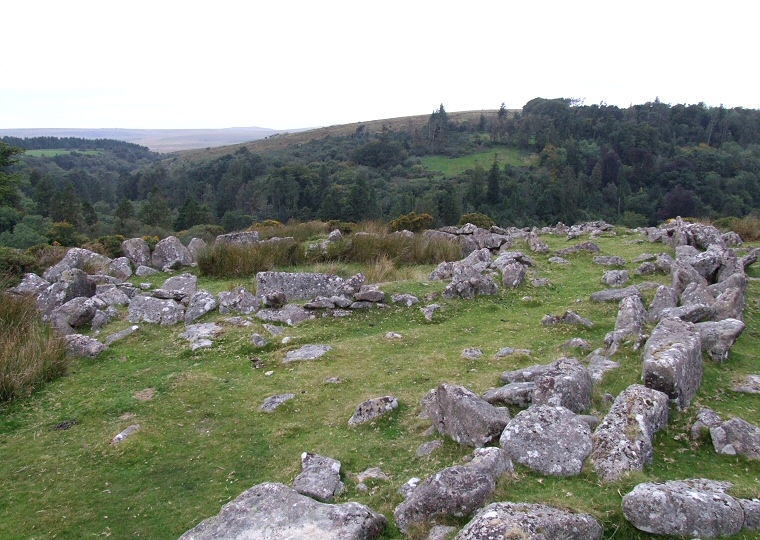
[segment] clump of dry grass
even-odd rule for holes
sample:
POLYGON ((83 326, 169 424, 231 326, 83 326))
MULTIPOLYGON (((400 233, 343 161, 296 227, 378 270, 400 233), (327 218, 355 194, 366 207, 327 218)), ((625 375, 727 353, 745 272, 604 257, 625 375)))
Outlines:
POLYGON ((296 266, 303 261, 303 253, 299 245, 294 242, 264 242, 253 245, 242 246, 223 244, 216 244, 200 253, 197 262, 201 275, 215 278, 248 277, 254 276, 258 272, 271 270, 278 266, 296 266))
POLYGON ((64 374, 69 363, 65 341, 47 325, 43 324, 35 308, 35 299, 30 295, 16 295, 5 291, 0 293, 0 401, 4 402, 27 396, 46 382, 64 374))
POLYGON ((756 216, 750 215, 743 218, 738 218, 732 221, 730 229, 737 233, 744 241, 755 241, 760 240, 760 219, 756 216))

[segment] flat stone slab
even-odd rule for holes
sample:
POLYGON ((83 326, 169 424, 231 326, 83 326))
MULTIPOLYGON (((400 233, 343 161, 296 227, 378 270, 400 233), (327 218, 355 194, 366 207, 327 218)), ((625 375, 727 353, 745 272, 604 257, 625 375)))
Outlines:
POLYGON ((351 426, 365 423, 390 412, 398 407, 398 401, 396 397, 392 396, 381 397, 370 399, 360 404, 347 423, 351 426))
POLYGON ((302 471, 294 480, 293 487, 297 492, 323 502, 330 502, 343 491, 344 486, 340 479, 341 462, 332 458, 304 451, 301 456, 302 471))
POLYGON ((295 361, 307 361, 316 359, 322 356, 333 348, 329 345, 309 344, 303 346, 299 349, 287 352, 283 361, 283 363, 287 363, 295 361))
POLYGON ((281 394, 268 397, 264 400, 264 403, 258 409, 264 412, 271 413, 278 407, 287 401, 294 398, 296 394, 288 393, 286 394, 281 394))
POLYGON ((300 539, 323 540, 375 540, 381 535, 386 523, 386 518, 362 504, 351 502, 338 505, 321 503, 279 483, 263 483, 249 489, 223 507, 218 515, 205 520, 181 536, 179 540, 215 540, 224 539, 293 540, 300 539))
POLYGON ((732 388, 733 391, 738 392, 756 394, 760 394, 760 375, 756 374, 747 375, 735 385, 732 388))

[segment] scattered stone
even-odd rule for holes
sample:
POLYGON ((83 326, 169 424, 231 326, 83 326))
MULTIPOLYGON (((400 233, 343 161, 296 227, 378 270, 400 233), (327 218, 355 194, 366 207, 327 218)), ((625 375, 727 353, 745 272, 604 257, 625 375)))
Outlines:
POLYGON ((115 445, 121 442, 134 433, 139 429, 139 424, 135 424, 129 426, 125 429, 112 438, 110 445, 115 445))
POLYGON ((498 290, 496 285, 490 275, 461 275, 457 274, 452 279, 451 283, 442 291, 442 296, 449 299, 457 297, 465 299, 470 299, 482 295, 492 295, 497 294, 498 290))
POLYGON ((267 342, 260 334, 256 333, 253 333, 250 339, 250 343, 255 346, 258 347, 265 347, 267 346, 267 342))
POLYGON ((676 401, 680 409, 686 408, 689 404, 701 385, 703 368, 700 336, 694 325, 677 318, 667 318, 660 321, 645 344, 642 359, 643 369, 642 378, 646 386, 663 392, 676 401))
POLYGON ((408 498, 414 490, 418 485, 421 479, 417 477, 413 477, 403 484, 397 491, 404 499, 408 498))
POLYGON ((136 296, 130 302, 127 316, 127 320, 132 323, 141 322, 151 323, 165 325, 173 325, 183 320, 185 311, 182 305, 173 300, 166 300, 145 296, 136 296))
POLYGON ((607 266, 623 266, 627 263, 622 257, 616 256, 593 256, 593 263, 598 265, 607 266))
POLYGON ((671 287, 662 285, 656 290, 655 295, 650 305, 647 317, 648 322, 653 323, 659 321, 664 311, 670 309, 675 308, 678 304, 678 296, 675 290, 671 287))
POLYGON ((106 347, 117 341, 125 338, 130 335, 139 330, 140 327, 137 325, 133 325, 118 332, 113 333, 105 338, 104 343, 106 347))
POLYGON ((127 257, 120 257, 111 261, 107 270, 108 275, 116 278, 121 281, 125 281, 133 274, 130 262, 127 257))
POLYGON ((507 408, 497 408, 479 397, 469 390, 461 386, 443 383, 427 393, 422 402, 422 409, 428 416, 439 433, 450 437, 455 441, 464 445, 476 447, 482 447, 498 437, 511 419, 507 408))
POLYGON ((306 539, 376 540, 386 525, 386 519, 365 506, 355 502, 350 502, 338 505, 321 503, 299 493, 283 484, 263 483, 249 489, 223 507, 218 515, 205 520, 181 536, 179 540, 214 540, 222 538, 256 538, 277 540, 306 539))
POLYGON ((615 399, 608 413, 593 434, 594 445, 591 458, 595 471, 602 481, 616 481, 629 472, 642 471, 644 466, 653 460, 653 437, 655 433, 666 426, 668 421, 668 395, 638 384, 630 386, 615 399))
POLYGON ((570 262, 562 257, 555 256, 548 259, 548 262, 553 264, 557 264, 564 265, 570 264, 570 262))
POLYGON ((218 235, 215 240, 215 244, 246 246, 254 245, 259 243, 259 235, 258 231, 241 231, 226 234, 218 235))
MULTIPOLYGON (((264 297, 272 293, 283 293, 288 301, 295 300, 308 300, 320 296, 330 297, 330 296, 343 294, 343 289, 347 281, 337 275, 320 273, 258 272, 256 276, 256 288, 258 297, 264 297)), ((357 292, 363 283, 363 274, 360 279, 350 283, 350 294, 357 292)))
POLYGON ((344 486, 340 478, 341 463, 335 459, 304 451, 301 455, 302 472, 294 479, 293 488, 297 492, 322 502, 330 502, 343 491, 344 486))
POLYGON ((88 357, 93 358, 99 355, 107 346, 95 339, 81 334, 70 334, 63 337, 66 341, 67 350, 71 355, 79 357, 88 357))
POLYGON ((197 262, 201 253, 207 248, 207 244, 203 239, 195 237, 190 240, 187 247, 192 256, 193 260, 197 262))
POLYGON ((394 519, 400 531, 405 535, 412 524, 429 522, 437 516, 465 517, 483 505, 495 490, 497 479, 505 473, 513 470, 513 465, 504 451, 498 448, 491 447, 476 449, 473 453, 473 459, 464 465, 458 465, 441 470, 420 483, 394 511, 394 519))
POLYGON ((280 291, 272 292, 265 295, 261 298, 261 303, 264 307, 276 309, 282 308, 283 306, 287 304, 287 296, 284 292, 280 291))
POLYGON ((256 313, 256 317, 261 320, 272 322, 279 322, 287 324, 289 326, 294 326, 301 322, 314 318, 314 314, 296 305, 289 304, 280 309, 263 309, 256 313))
POLYGON ((633 342, 633 350, 638 350, 644 342, 646 337, 643 331, 644 325, 647 318, 647 312, 639 296, 630 296, 621 300, 618 312, 614 330, 606 335, 604 341, 607 348, 607 355, 614 355, 622 344, 628 342, 633 342))
POLYGON ((620 289, 607 289, 591 294, 590 299, 597 302, 617 302, 629 296, 640 296, 641 294, 636 286, 630 286, 620 289))
POLYGON ((439 304, 431 304, 419 309, 423 314, 426 320, 432 321, 434 312, 442 308, 439 304))
POLYGON ((67 430, 76 425, 78 425, 78 421, 75 419, 68 419, 56 424, 53 428, 54 431, 58 431, 67 430))
POLYGON ((111 261, 111 259, 107 257, 83 248, 71 248, 66 253, 62 260, 44 272, 42 277, 49 282, 53 283, 60 280, 64 272, 77 269, 93 273, 102 273, 106 272, 111 261))
POLYGON ((499 350, 495 355, 497 358, 501 358, 513 355, 520 355, 531 356, 531 350, 525 349, 517 349, 509 347, 504 347, 499 350))
POLYGON ((281 335, 284 330, 282 327, 266 323, 265 322, 262 326, 262 327, 273 336, 277 336, 281 335))
POLYGON ((426 456, 430 454, 434 451, 442 446, 442 440, 433 440, 421 444, 417 449, 415 453, 416 457, 422 457, 426 456))
POLYGON ((348 422, 349 427, 365 423, 391 412, 398 407, 398 401, 396 397, 392 396, 384 396, 382 397, 370 399, 360 404, 348 422))
POLYGON ((199 318, 217 308, 217 301, 213 294, 205 290, 200 290, 191 296, 184 318, 185 324, 190 324, 199 318))
POLYGON ((130 297, 117 287, 112 285, 102 289, 98 288, 96 296, 107 305, 112 306, 127 306, 130 302, 130 297))
POLYGON ((464 359, 471 360, 476 360, 483 356, 484 354, 482 350, 478 348, 467 348, 462 351, 460 356, 464 359))
POLYGON ((602 382, 604 374, 606 372, 620 367, 619 363, 611 360, 607 357, 603 355, 603 349, 596 349, 584 360, 588 363, 587 368, 593 382, 598 383, 602 382))
MULTIPOLYGON (((159 273, 159 271, 151 267, 143 265, 141 265, 136 268, 135 273, 136 277, 145 277, 159 273)), ((140 283, 141 287, 145 284, 140 283)), ((150 288, 150 284, 146 284, 149 286, 150 288)))
POLYGON ((734 417, 726 421, 721 422, 717 425, 709 426, 709 430, 715 451, 720 454, 731 455, 742 455, 750 459, 760 459, 760 428, 738 417, 734 417))
POLYGON ((584 326, 588 328, 592 328, 593 324, 591 321, 580 316, 572 310, 567 310, 561 317, 559 316, 545 315, 542 319, 541 323, 546 326, 558 324, 566 324, 584 326))
POLYGON ((591 430, 587 424, 563 406, 535 405, 528 409, 520 412, 507 425, 500 438, 500 445, 512 459, 540 473, 555 476, 570 476, 580 474, 584 461, 592 451, 591 430))
POLYGON ((452 536, 458 529, 452 526, 438 525, 434 525, 430 530, 428 535, 427 540, 446 540, 453 537, 452 536))
POLYGON ((531 285, 536 288, 543 287, 552 287, 552 285, 551 281, 547 278, 537 278, 532 280, 531 285))
POLYGON ((523 281, 525 277, 525 266, 518 262, 514 261, 507 264, 502 267, 502 283, 505 288, 513 289, 519 286, 523 281))
POLYGON ((257 311, 259 307, 259 302, 257 298, 243 287, 239 286, 228 292, 221 292, 217 295, 219 311, 222 314, 236 313, 245 315, 253 313, 257 311))
POLYGON ((593 382, 587 369, 574 358, 561 358, 551 364, 533 380, 536 386, 533 392, 533 405, 541 405, 562 406, 576 413, 580 413, 590 408, 593 382))
POLYGON ((305 361, 314 360, 322 356, 333 348, 329 345, 309 344, 303 346, 299 349, 287 352, 283 360, 283 363, 287 363, 295 361, 305 361))
POLYGON ((43 290, 38 295, 36 301, 36 309, 40 311, 43 322, 48 322, 54 310, 71 300, 78 297, 91 297, 95 295, 96 289, 96 284, 84 271, 77 268, 72 268, 61 273, 59 279, 43 290))
POLYGON ((493 405, 502 405, 507 406, 512 405, 524 408, 529 407, 533 400, 533 393, 536 386, 534 382, 513 382, 498 388, 487 390, 482 396, 484 400, 493 405))
POLYGON ((403 336, 401 334, 394 332, 388 332, 384 335, 386 339, 393 340, 402 339, 403 336))
POLYGON ((392 295, 391 298, 392 303, 397 304, 402 304, 407 307, 411 307, 416 304, 419 303, 419 299, 415 295, 398 293, 392 295))
POLYGON ((325 383, 330 384, 339 384, 341 381, 341 379, 337 377, 329 377, 324 380, 325 383))
POLYGON ((725 361, 728 357, 729 351, 735 342, 745 329, 745 325, 741 320, 728 318, 723 320, 715 322, 707 322, 697 323, 695 327, 700 335, 702 351, 707 352, 714 361, 721 362, 725 361))
POLYGON ((253 325, 252 321, 246 317, 239 317, 235 316, 235 317, 224 318, 223 322, 237 327, 249 327, 253 325))
POLYGON ((554 252, 555 256, 563 257, 570 254, 580 252, 595 253, 600 251, 600 248, 594 243, 589 241, 586 242, 558 250, 554 252))
POLYGON ((150 249, 146 241, 141 238, 133 238, 122 241, 121 249, 124 254, 132 263, 137 268, 142 267, 149 267, 151 262, 150 249))
POLYGON ((460 531, 454 540, 548 540, 552 539, 561 540, 601 540, 603 529, 591 515, 571 512, 540 504, 497 502, 488 505, 477 513, 473 519, 460 531))
POLYGON ((161 287, 162 290, 181 292, 183 297, 192 297, 197 291, 197 277, 188 273, 185 273, 169 278, 165 281, 161 287))
POLYGON ((550 250, 549 246, 541 241, 538 236, 534 229, 527 237, 526 241, 528 245, 529 249, 535 253, 548 253, 550 250))
POLYGON ((604 273, 601 279, 602 283, 610 287, 615 287, 613 288, 621 287, 631 279, 627 270, 611 270, 604 273))
POLYGON ((572 348, 578 348, 584 350, 584 351, 590 349, 590 343, 586 340, 581 338, 572 338, 563 343, 562 347, 567 349, 572 348))
POLYGON ((689 479, 654 483, 643 483, 638 485, 629 493, 623 497, 622 505, 624 517, 639 530, 655 534, 685 537, 703 537, 707 538, 732 535, 738 533, 744 526, 744 513, 741 502, 726 493, 733 484, 703 479, 689 479))
POLYGON ((363 483, 369 480, 374 480, 387 481, 391 479, 378 467, 371 467, 362 472, 357 474, 356 477, 358 481, 363 483))
POLYGON ((742 380, 735 384, 731 389, 736 392, 756 394, 760 394, 760 375, 754 374, 750 374, 745 376, 742 380))
POLYGON ((186 325, 185 331, 177 336, 188 341, 191 345, 191 350, 195 350, 199 348, 206 348, 212 345, 210 339, 215 337, 222 332, 222 328, 214 323, 198 323, 196 324, 186 325))

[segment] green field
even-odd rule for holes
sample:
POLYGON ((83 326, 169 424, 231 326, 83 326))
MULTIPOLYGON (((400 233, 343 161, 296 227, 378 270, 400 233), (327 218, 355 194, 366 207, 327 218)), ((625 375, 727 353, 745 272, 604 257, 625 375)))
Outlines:
POLYGON ((484 152, 476 153, 461 157, 451 158, 443 156, 427 156, 420 158, 422 166, 431 171, 443 174, 447 177, 457 176, 469 169, 474 169, 479 165, 486 171, 493 165, 495 155, 497 164, 502 167, 506 164, 517 166, 524 166, 536 157, 514 148, 497 148, 484 152))
POLYGON ((26 150, 23 155, 34 157, 54 157, 60 155, 70 154, 72 153, 84 155, 99 155, 104 152, 100 150, 83 150, 61 149, 38 149, 34 150, 26 150))
MULTIPOLYGON (((284 329, 293 342, 285 345, 267 333, 256 318, 248 329, 227 324, 212 348, 191 352, 187 342, 178 337, 185 325, 166 328, 142 323, 140 330, 94 359, 76 360, 69 374, 22 401, 0 407, 0 539, 92 538, 96 537, 174 539, 250 487, 261 482, 291 483, 300 469, 300 454, 308 450, 340 460, 346 489, 337 502, 358 501, 385 515, 390 520, 382 539, 401 539, 392 521, 393 509, 403 500, 396 490, 412 476, 424 478, 463 459, 473 451, 441 436, 424 434, 431 422, 419 419, 421 397, 442 382, 461 384, 479 394, 497 385, 502 371, 584 353, 561 348, 567 339, 578 336, 601 348, 605 334, 614 327, 618 305, 593 303, 588 296, 599 289, 603 268, 592 263, 590 254, 573 255, 568 266, 550 265, 547 255, 535 255, 537 275, 551 279, 552 287, 534 288, 529 285, 472 300, 434 300, 443 306, 430 323, 415 306, 362 311, 345 318, 318 318, 284 329), (358 404, 366 399, 391 394, 399 398, 399 409, 378 421, 352 428, 346 424, 358 404), (334 349, 317 361, 282 364, 284 353, 308 343, 330 344, 334 349), (560 315, 569 308, 595 322, 594 328, 540 325, 544 314, 560 315), (379 466, 391 481, 370 481, 367 493, 356 489, 356 473, 379 466), (297 396, 269 415, 257 410, 266 397, 287 392, 297 396), (444 445, 426 458, 415 457, 417 446, 437 437, 444 445), (532 356, 494 357, 497 350, 507 346, 532 350, 532 356), (110 445, 111 438, 131 424, 139 424, 139 430, 119 445, 110 445), (480 360, 464 360, 459 356, 466 347, 480 347, 485 354, 480 360), (270 344, 259 350, 248 343, 253 331, 263 335, 270 344), (74 418, 77 424, 57 431, 54 426, 74 418), (401 333, 403 339, 389 340, 383 336, 390 331, 401 333), (340 377, 340 384, 325 384, 327 377, 340 377), (143 399, 147 388, 155 392, 151 400, 143 399)), ((631 527, 622 516, 621 498, 639 482, 697 477, 732 481, 739 495, 760 497, 760 461, 716 454, 709 442, 693 443, 686 436, 698 405, 711 407, 727 420, 732 414, 758 424, 760 397, 731 392, 730 385, 737 376, 760 371, 760 312, 754 300, 760 295, 760 281, 753 279, 747 287, 746 330, 723 365, 706 360, 703 385, 691 407, 681 412, 672 407, 669 427, 656 434, 654 462, 641 473, 611 484, 601 484, 588 463, 580 476, 567 478, 544 477, 521 467, 500 480, 493 500, 539 502, 593 514, 604 528, 604 539, 655 538, 631 527)), ((641 378, 640 354, 625 346, 612 358, 623 365, 595 386, 591 413, 601 418, 609 408, 603 394, 616 394, 641 378)), ((642 251, 674 253, 662 244, 641 243, 638 234, 622 232, 596 240, 605 255, 619 255, 629 261, 642 251)), ((382 284, 385 293, 408 292, 421 297, 442 290, 445 284, 417 279, 382 284)), ((216 292, 241 283, 252 285, 252 278, 235 281, 200 279, 198 286, 216 292)), ((543 237, 553 250, 568 246, 564 237, 543 237)), ((129 325, 123 318, 104 329, 101 338, 129 325)), ((222 321, 226 316, 213 312, 197 322, 222 321)), ((760 539, 760 532, 736 534, 735 539, 760 539)), ((162 276, 134 280, 161 285, 162 276)), ((416 268, 416 275, 426 275, 433 266, 416 268)), ((669 283, 667 275, 646 278, 669 283)), ((632 275, 635 262, 625 265, 632 275)), ((654 292, 645 292, 647 304, 654 292)))

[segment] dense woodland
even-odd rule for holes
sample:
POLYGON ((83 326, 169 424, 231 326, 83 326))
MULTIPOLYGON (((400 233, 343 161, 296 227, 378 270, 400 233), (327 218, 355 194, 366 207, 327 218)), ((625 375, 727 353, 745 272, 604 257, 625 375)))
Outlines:
POLYGON ((667 104, 656 101, 624 108, 604 105, 584 105, 573 100, 535 98, 516 114, 506 109, 480 116, 479 121, 454 122, 441 104, 425 124, 371 133, 361 125, 349 136, 324 136, 281 150, 257 153, 244 146, 231 147, 230 153, 212 159, 189 155, 159 155, 137 145, 117 141, 49 138, 1 139, 0 245, 21 248, 52 241, 70 245, 106 235, 161 235, 212 224, 215 230, 240 230, 263 220, 314 219, 352 221, 372 218, 390 220, 413 211, 432 215, 437 225, 456 224, 465 212, 485 213, 501 226, 527 226, 595 219, 632 226, 648 225, 677 215, 713 219, 757 213, 760 206, 760 110, 667 104), (506 148, 516 150, 521 159, 472 168, 449 176, 426 167, 426 156, 445 156, 455 160, 475 153, 494 152, 506 148), (15 147, 36 150, 29 155, 12 153, 15 147))

